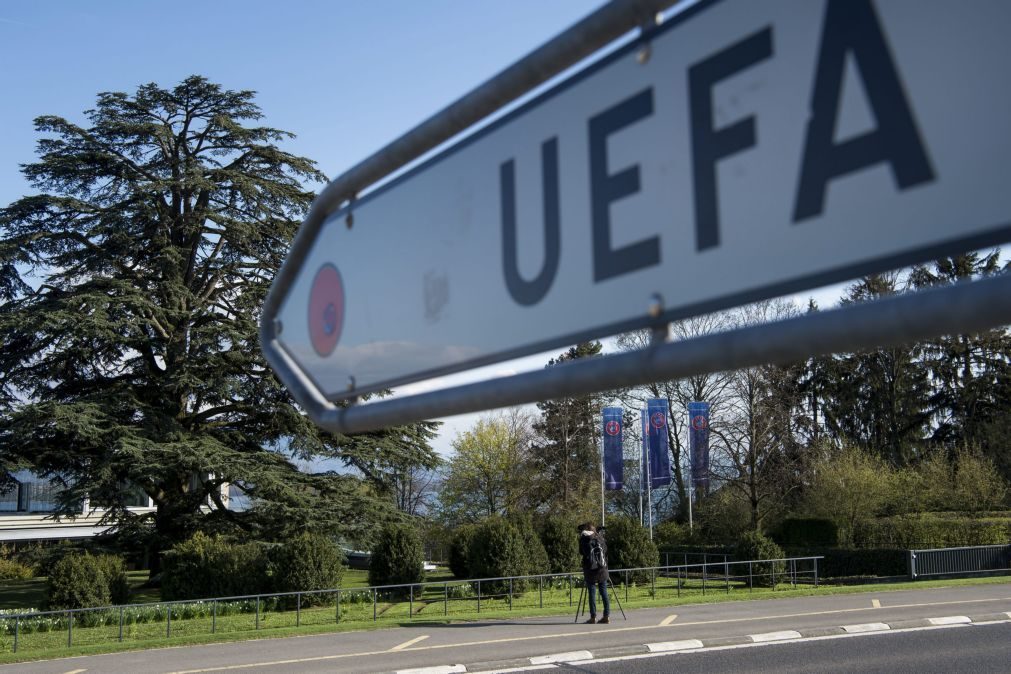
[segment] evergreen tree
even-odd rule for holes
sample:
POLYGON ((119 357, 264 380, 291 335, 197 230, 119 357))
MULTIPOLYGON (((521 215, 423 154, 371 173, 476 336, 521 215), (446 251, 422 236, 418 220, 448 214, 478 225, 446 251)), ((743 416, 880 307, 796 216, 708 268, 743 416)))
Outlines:
MULTIPOLYGON (((404 429, 346 439, 320 433, 297 408, 264 363, 257 340, 257 320, 267 289, 314 194, 306 186, 326 180, 312 161, 283 151, 277 146, 292 134, 254 124, 261 116, 252 91, 230 91, 194 75, 170 90, 143 84, 134 95, 102 92, 84 127, 55 115, 37 118, 39 160, 21 169, 36 193, 0 209, 0 452, 5 470, 22 461, 43 475, 65 481, 62 514, 74 514, 85 497, 108 508, 107 522, 147 540, 156 554, 200 529, 242 531, 267 538, 314 528, 353 537, 367 533, 388 504, 354 477, 300 472, 292 461, 326 455, 352 462, 364 454, 382 455, 401 443, 404 429), (157 506, 154 516, 136 517, 126 510, 126 487, 140 488, 157 506), (250 497, 251 508, 241 512, 229 509, 223 490, 228 484, 250 497)), ((423 462, 431 459, 424 427, 407 432, 416 439, 406 452, 423 462)))
MULTIPOLYGON (((931 441, 950 450, 981 444, 985 453, 998 461, 1005 452, 1006 442, 1002 438, 996 446, 989 444, 987 431, 999 419, 1006 417, 1006 407, 998 400, 1002 383, 1011 379, 1011 340, 1005 328, 997 328, 980 333, 942 336, 925 342, 923 361, 929 373, 933 391, 931 406, 934 413, 931 441)), ((915 267, 911 274, 912 286, 919 288, 952 284, 1001 273, 998 250, 985 255, 971 253, 940 259, 931 266, 915 267)))
MULTIPOLYGON (((540 481, 539 500, 551 511, 568 513, 581 512, 589 514, 599 507, 601 470, 598 443, 598 421, 604 394, 587 394, 537 403, 542 415, 535 428, 541 437, 531 453, 531 462, 540 481)), ((602 345, 598 342, 589 342, 576 345, 558 357, 550 360, 546 367, 558 367, 580 359, 596 357, 601 353, 602 345)))
MULTIPOLYGON (((848 440, 878 454, 896 467, 907 465, 922 454, 930 416, 930 384, 927 371, 922 362, 923 345, 915 343, 836 356, 829 361, 826 374, 825 399, 822 407, 827 427, 837 439, 848 440)), ((884 298, 900 291, 898 274, 883 274, 866 277, 849 287, 840 304, 845 305, 884 298)))

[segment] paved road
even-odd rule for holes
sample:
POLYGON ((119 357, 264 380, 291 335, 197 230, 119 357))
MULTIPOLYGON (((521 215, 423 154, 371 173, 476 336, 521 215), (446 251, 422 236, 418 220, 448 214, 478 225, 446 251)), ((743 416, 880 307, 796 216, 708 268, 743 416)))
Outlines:
POLYGON ((817 639, 656 656, 625 658, 616 661, 557 666, 559 674, 575 672, 598 674, 665 674, 676 671, 680 674, 731 672, 738 674, 811 674, 845 672, 867 674, 894 674, 900 672, 912 672, 916 674, 948 674, 954 672, 970 672, 974 674, 1005 673, 1011 670, 1011 623, 1002 623, 877 633, 841 638, 817 639))
POLYGON ((906 626, 919 619, 958 616, 990 616, 1011 611, 1011 582, 1001 584, 761 601, 749 601, 635 610, 608 626, 573 624, 571 616, 549 617, 443 625, 420 625, 402 628, 154 650, 19 664, 0 668, 0 674, 13 671, 64 674, 71 671, 167 674, 171 672, 389 672, 413 668, 464 664, 470 672, 530 663, 528 658, 575 652, 596 656, 644 652, 644 644, 701 640, 707 646, 754 636, 801 629, 807 637, 814 629, 826 634, 841 632, 840 627, 867 624, 906 626))

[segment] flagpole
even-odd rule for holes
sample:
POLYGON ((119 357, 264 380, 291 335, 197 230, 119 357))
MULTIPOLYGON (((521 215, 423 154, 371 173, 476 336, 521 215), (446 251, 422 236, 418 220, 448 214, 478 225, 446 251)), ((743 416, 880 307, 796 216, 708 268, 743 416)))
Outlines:
POLYGON ((604 466, 604 446, 605 440, 603 436, 605 429, 606 420, 602 411, 602 420, 601 427, 602 431, 600 447, 600 475, 601 497, 601 517, 600 524, 602 528, 605 524, 605 488, 604 481, 605 477, 604 466))
MULTIPOLYGON (((646 460, 647 472, 647 497, 649 529, 650 540, 653 541, 653 514, 652 489, 651 462, 649 458, 649 452, 647 448, 647 456, 646 460)), ((647 433, 651 433, 652 426, 650 422, 647 409, 644 413, 645 425, 647 433)))

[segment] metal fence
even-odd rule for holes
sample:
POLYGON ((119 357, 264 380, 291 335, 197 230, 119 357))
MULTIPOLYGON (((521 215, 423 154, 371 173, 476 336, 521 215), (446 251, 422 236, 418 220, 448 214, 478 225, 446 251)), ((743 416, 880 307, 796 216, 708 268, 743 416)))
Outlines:
POLYGON ((981 546, 919 550, 910 550, 908 559, 909 577, 913 579, 929 576, 952 575, 967 575, 997 571, 1011 571, 1011 545, 981 546))
MULTIPOLYGON (((582 572, 430 582, 412 584, 228 597, 57 611, 0 611, 0 652, 36 651, 120 642, 178 638, 195 635, 381 621, 397 622, 467 616, 517 610, 574 609, 584 583, 582 572)), ((612 589, 624 603, 640 605, 659 600, 719 593, 750 592, 757 588, 775 589, 803 584, 818 586, 818 556, 774 560, 722 561, 616 570, 609 572, 612 589)))

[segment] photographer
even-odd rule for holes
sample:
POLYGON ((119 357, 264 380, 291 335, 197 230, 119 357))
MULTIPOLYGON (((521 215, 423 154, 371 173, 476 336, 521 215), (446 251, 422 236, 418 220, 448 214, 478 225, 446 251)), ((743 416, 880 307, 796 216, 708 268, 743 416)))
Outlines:
POLYGON ((590 523, 583 523, 577 528, 579 533, 579 548, 582 559, 582 568, 589 597, 589 605, 590 617, 585 623, 590 624, 609 624, 610 603, 607 589, 608 575, 606 559, 606 545, 603 526, 598 533, 590 523), (603 602, 603 614, 599 622, 596 617, 596 592, 598 588, 603 602))

